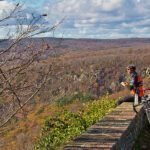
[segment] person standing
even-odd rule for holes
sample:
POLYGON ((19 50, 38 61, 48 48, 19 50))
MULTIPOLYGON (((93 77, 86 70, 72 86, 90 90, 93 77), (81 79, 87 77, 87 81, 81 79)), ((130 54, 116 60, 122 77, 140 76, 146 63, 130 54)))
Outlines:
POLYGON ((121 82, 122 85, 129 88, 130 92, 130 96, 127 96, 123 98, 118 100, 118 105, 119 105, 124 102, 134 102, 136 94, 138 96, 138 100, 141 101, 141 99, 144 95, 144 93, 143 82, 141 76, 137 74, 139 73, 136 72, 136 66, 134 65, 130 65, 128 66, 127 67, 127 73, 128 73, 130 77, 130 81, 128 82, 121 82))

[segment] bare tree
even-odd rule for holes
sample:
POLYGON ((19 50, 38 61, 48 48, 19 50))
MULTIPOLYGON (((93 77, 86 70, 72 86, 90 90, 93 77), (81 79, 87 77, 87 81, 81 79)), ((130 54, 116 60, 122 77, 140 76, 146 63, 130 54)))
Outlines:
POLYGON ((23 14, 22 7, 18 2, 14 7, 6 16, 0 19, 0 25, 7 27, 10 25, 6 22, 11 19, 14 19, 17 23, 15 30, 12 34, 11 30, 7 32, 7 38, 0 41, 0 44, 4 43, 5 47, 0 48, 0 115, 1 113, 0 120, 0 127, 2 127, 11 120, 11 118, 15 116, 19 111, 26 115, 26 111, 25 111, 24 107, 27 103, 31 101, 43 86, 45 84, 51 70, 51 66, 45 66, 44 71, 41 76, 36 75, 36 71, 37 61, 45 51, 45 49, 49 48, 47 43, 40 42, 35 46, 33 41, 32 41, 31 37, 44 33, 52 31, 59 26, 64 19, 61 20, 56 24, 49 27, 44 23, 40 22, 42 18, 47 16, 47 14, 38 15, 32 14, 30 18, 26 17, 27 16, 23 14))

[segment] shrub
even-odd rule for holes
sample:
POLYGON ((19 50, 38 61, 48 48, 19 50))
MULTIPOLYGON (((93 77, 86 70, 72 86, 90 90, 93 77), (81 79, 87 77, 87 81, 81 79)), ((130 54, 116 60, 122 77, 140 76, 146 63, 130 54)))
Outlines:
POLYGON ((77 92, 74 96, 74 99, 76 99, 82 102, 87 102, 93 100, 94 100, 94 96, 90 93, 77 92))
POLYGON ((38 115, 44 112, 44 107, 41 107, 36 113, 36 115, 38 115))
POLYGON ((65 96, 57 100, 57 105, 59 106, 63 106, 69 104, 70 104, 75 100, 73 98, 68 96, 69 97, 65 96))
POLYGON ((47 118, 45 122, 44 126, 42 130, 42 136, 40 140, 38 142, 35 147, 35 150, 50 150, 58 148, 58 147, 63 145, 75 137, 80 134, 84 131, 90 126, 96 122, 103 117, 108 112, 113 108, 117 105, 116 104, 115 100, 110 100, 106 97, 107 98, 98 101, 88 102, 83 110, 77 113, 70 112, 66 110, 63 111, 53 118, 47 118))
POLYGON ((65 96, 57 100, 57 102, 58 106, 62 106, 73 103, 75 100, 78 100, 82 102, 87 102, 93 100, 94 100, 94 96, 90 93, 76 92, 78 93, 73 94, 75 95, 69 96, 65 96))

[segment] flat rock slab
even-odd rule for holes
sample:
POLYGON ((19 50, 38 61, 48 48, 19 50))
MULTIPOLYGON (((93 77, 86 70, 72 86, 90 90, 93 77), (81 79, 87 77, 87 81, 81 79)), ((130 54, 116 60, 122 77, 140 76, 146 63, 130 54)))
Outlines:
POLYGON ((137 115, 133 110, 133 108, 132 103, 123 103, 117 107, 114 111, 109 114, 106 115, 106 117, 92 126, 84 133, 80 136, 75 139, 73 139, 75 140, 64 147, 65 150, 106 150, 113 149, 124 150, 128 150, 132 149, 134 143, 136 138, 141 130, 144 126, 145 122, 145 117, 143 109, 139 108, 139 112, 137 115))

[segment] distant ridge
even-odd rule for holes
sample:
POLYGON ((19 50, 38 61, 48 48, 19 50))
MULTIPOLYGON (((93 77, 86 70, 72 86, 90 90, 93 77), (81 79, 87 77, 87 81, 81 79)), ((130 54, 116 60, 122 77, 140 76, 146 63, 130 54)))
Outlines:
MULTIPOLYGON (((35 48, 37 49, 42 42, 46 43, 51 46, 58 50, 68 51, 85 50, 103 50, 113 48, 130 47, 135 46, 139 47, 142 46, 142 48, 146 44, 150 45, 150 38, 130 38, 112 39, 90 39, 86 38, 82 39, 68 38, 61 38, 45 37, 41 38, 37 37, 35 38, 25 39, 18 45, 20 46, 24 46, 31 42, 35 43, 35 48)), ((9 41, 0 39, 0 49, 3 48, 7 47, 12 41, 12 40, 9 41)))

